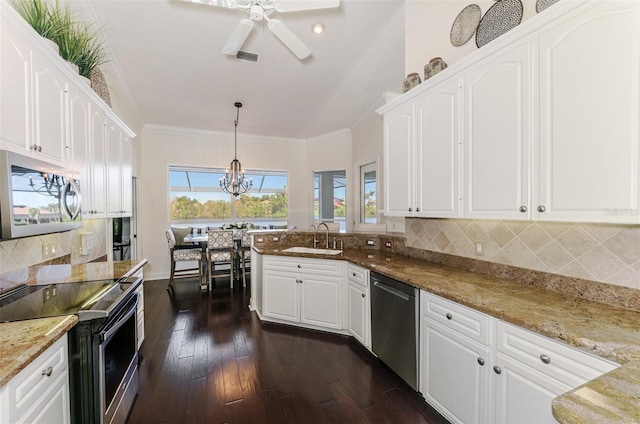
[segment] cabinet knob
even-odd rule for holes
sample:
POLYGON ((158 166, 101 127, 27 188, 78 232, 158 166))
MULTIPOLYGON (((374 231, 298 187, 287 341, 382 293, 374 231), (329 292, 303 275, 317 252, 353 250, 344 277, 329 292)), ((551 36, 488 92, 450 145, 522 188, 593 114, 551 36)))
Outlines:
POLYGON ((416 209, 416 212, 420 212, 420 208, 418 206, 416 209))
POLYGON ((365 298, 367 296, 363 293, 361 294, 362 298, 365 298))
POLYGON ((453 316, 452 315, 451 313, 446 313, 446 315, 445 315, 448 320, 451 320, 453 316))
POLYGON ((354 272, 352 272, 352 276, 355 277, 356 275, 356 273, 354 272))
POLYGON ((42 371, 41 375, 46 376, 48 377, 52 375, 53 368, 50 366, 48 368, 42 371))
POLYGON ((519 211, 523 213, 527 212, 528 208, 526 206, 522 205, 521 207, 520 205, 519 211))
POLYGON ((31 150, 35 150, 37 149, 37 145, 35 144, 31 145, 30 148, 31 150))
POLYGON ((409 212, 412 212, 412 208, 410 206, 408 209, 409 212))
POLYGON ((541 213, 545 212, 546 209, 544 205, 540 205, 537 207, 537 211, 541 213))
POLYGON ((296 266, 299 268, 301 268, 301 265, 299 264, 296 266))
POLYGON ((545 354, 541 354, 540 357, 540 359, 543 363, 548 364, 552 361, 551 360, 549 356, 545 354))
POLYGON ((502 371, 500 367, 498 366, 494 366, 493 369, 496 374, 501 374, 502 371))
POLYGON ((477 361, 479 365, 483 366, 485 364, 485 360, 483 358, 479 357, 478 359, 477 357, 477 361))
POLYGON ((300 284, 303 284, 303 280, 301 278, 299 281, 300 284))
POLYGON ((42 150, 42 146, 38 146, 37 149, 38 152, 41 152, 42 150))

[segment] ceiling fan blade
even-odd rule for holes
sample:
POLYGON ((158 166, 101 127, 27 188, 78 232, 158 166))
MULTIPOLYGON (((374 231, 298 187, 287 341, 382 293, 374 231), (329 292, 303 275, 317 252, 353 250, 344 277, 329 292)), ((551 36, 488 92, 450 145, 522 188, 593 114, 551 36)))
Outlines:
POLYGON ((235 56, 242 46, 251 31, 253 27, 253 21, 249 19, 242 19, 238 24, 224 46, 222 52, 227 55, 235 56))
POLYGON ((227 8, 231 9, 235 9, 238 8, 238 4, 237 0, 182 0, 189 2, 202 4, 214 6, 227 8))
POLYGON ((280 40, 284 45, 288 48, 301 60, 305 59, 311 54, 311 50, 292 32, 283 24, 278 19, 271 19, 268 23, 269 28, 280 40))
POLYGON ((290 12, 320 9, 332 8, 339 7, 340 3, 340 0, 278 0, 277 3, 277 10, 280 12, 290 12))

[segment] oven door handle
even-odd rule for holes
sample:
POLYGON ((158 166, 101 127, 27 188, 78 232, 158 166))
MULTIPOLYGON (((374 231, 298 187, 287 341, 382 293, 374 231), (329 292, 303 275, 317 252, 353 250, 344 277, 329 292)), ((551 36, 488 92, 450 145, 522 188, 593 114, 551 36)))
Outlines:
POLYGON ((386 292, 403 300, 403 301, 407 301, 411 298, 409 296, 401 291, 389 286, 382 283, 374 280, 374 287, 376 287, 386 292))
POLYGON ((137 308, 138 304, 138 298, 136 293, 136 298, 127 311, 113 324, 109 326, 100 332, 99 335, 101 342, 108 340, 113 334, 119 330, 132 315, 136 313, 137 308))

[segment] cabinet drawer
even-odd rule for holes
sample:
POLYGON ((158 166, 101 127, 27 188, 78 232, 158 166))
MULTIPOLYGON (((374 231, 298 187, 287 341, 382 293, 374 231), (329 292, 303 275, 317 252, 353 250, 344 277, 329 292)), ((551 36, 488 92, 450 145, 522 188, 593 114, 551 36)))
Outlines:
POLYGON ((575 387, 616 368, 617 364, 540 335, 498 320, 496 325, 497 335, 497 350, 570 386, 575 387))
POLYGON ((11 416, 21 416, 29 410, 44 394, 50 385, 62 374, 67 373, 68 365, 67 342, 67 337, 65 334, 10 381, 10 387, 12 410, 11 416), (47 376, 46 374, 49 369, 51 366, 51 374, 47 376))
POLYGON ((320 259, 295 258, 289 257, 266 256, 264 259, 263 266, 265 270, 275 270, 289 272, 302 272, 308 274, 314 274, 338 276, 343 276, 344 269, 342 266, 343 264, 339 261, 320 259))
POLYGON ((352 265, 348 265, 347 272, 349 282, 357 283, 358 284, 365 288, 369 286, 369 275, 368 270, 352 265))
POLYGON ((490 323, 490 317, 482 313, 478 312, 456 303, 423 291, 422 290, 421 295, 422 314, 426 317, 430 318, 442 324, 447 328, 453 330, 474 340, 487 345, 491 342, 490 323))

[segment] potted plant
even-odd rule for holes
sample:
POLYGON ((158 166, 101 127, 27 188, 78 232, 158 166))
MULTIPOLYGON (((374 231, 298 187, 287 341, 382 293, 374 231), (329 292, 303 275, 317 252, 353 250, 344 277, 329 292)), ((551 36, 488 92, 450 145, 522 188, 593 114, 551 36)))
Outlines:
POLYGON ((58 34, 61 29, 57 23, 57 20, 52 17, 53 12, 45 0, 23 0, 13 3, 15 9, 30 26, 41 36, 54 42, 58 34))

